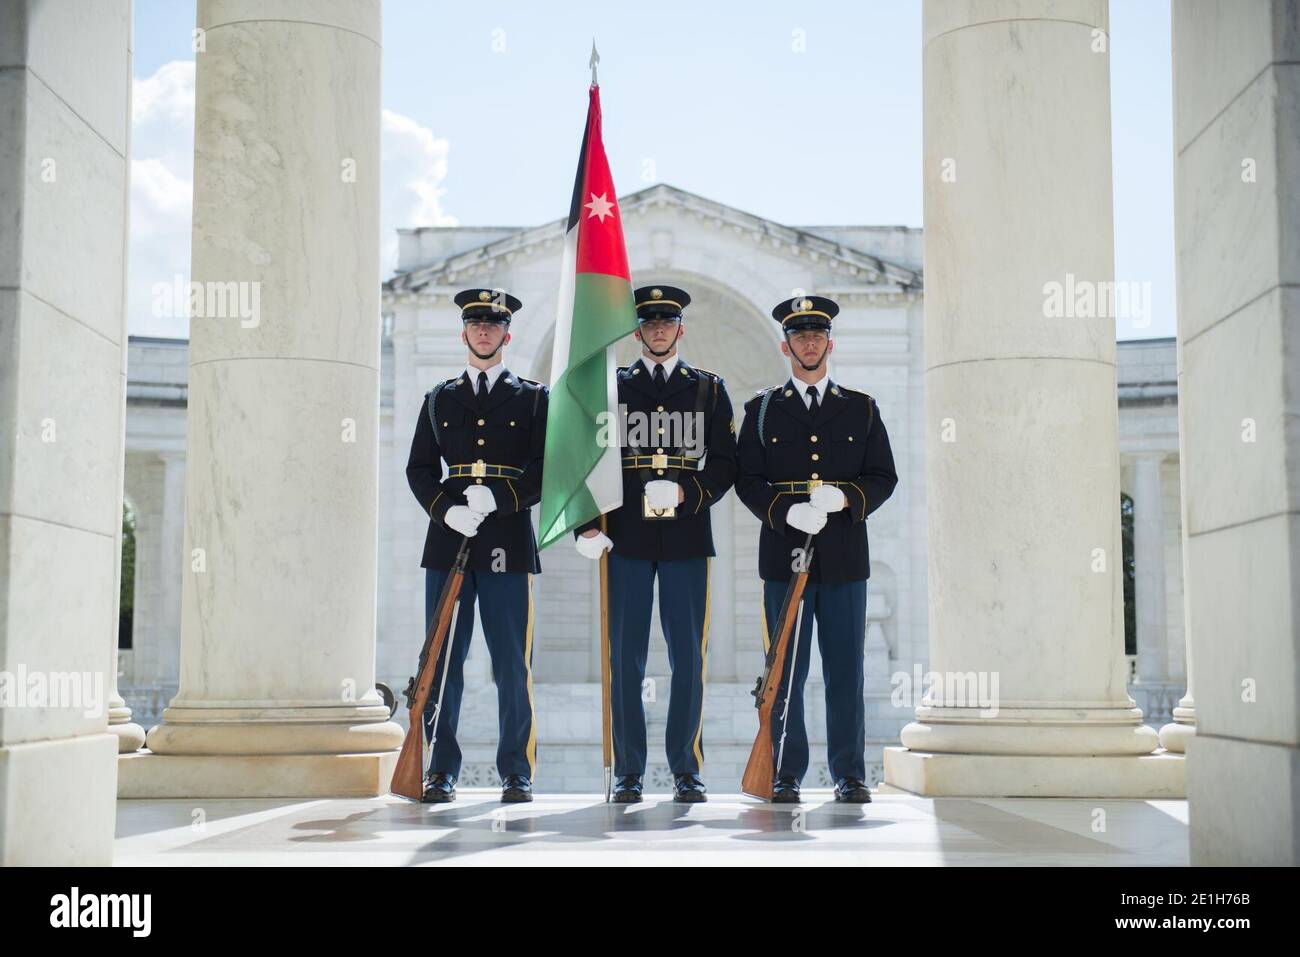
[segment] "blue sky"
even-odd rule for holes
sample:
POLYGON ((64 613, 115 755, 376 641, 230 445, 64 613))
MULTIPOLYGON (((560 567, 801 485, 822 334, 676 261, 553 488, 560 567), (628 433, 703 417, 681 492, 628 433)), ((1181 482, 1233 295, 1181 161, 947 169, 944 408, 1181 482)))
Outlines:
MULTIPOLYGON (((922 225, 920 2, 662 2, 655 4, 489 2, 457 3, 384 0, 384 240, 390 256, 398 225, 532 225, 561 216, 567 205, 585 111, 588 55, 593 34, 599 46, 606 147, 620 193, 662 181, 788 225, 837 224, 922 225)), ((1169 0, 1111 0, 1111 40, 1116 279, 1150 282, 1154 304, 1148 328, 1118 324, 1121 339, 1174 334, 1171 76, 1169 0)), ((184 335, 183 320, 149 315, 148 284, 179 271, 188 278, 188 190, 192 166, 192 109, 194 4, 188 0, 135 0, 135 136, 133 169, 131 330, 139 334, 184 335)))

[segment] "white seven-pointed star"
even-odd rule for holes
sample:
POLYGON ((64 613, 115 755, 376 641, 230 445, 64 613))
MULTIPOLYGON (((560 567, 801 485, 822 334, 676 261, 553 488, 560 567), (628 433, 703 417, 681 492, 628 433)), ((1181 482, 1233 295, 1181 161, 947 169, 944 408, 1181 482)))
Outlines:
POLYGON ((597 217, 603 223, 605 217, 611 215, 615 204, 606 199, 606 193, 602 193, 599 197, 591 193, 591 202, 584 206, 591 210, 588 218, 597 217))

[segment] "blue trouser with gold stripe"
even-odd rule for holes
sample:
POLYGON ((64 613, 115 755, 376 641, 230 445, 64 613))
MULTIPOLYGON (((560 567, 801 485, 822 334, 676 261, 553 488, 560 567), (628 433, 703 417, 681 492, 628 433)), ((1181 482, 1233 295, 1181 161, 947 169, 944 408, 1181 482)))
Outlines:
MULTIPOLYGON (((497 690, 499 725, 497 768, 500 775, 520 774, 533 779, 536 761, 536 720, 533 706, 531 664, 533 632, 531 573, 466 572, 463 579, 443 703, 438 721, 437 738, 429 764, 429 772, 459 775, 463 758, 456 734, 464 684, 463 669, 473 632, 474 609, 477 602, 497 690)), ((426 568, 426 634, 449 571, 426 568)), ((432 738, 434 708, 447 658, 445 652, 437 670, 425 716, 426 743, 432 738)))
MULTIPOLYGON (((810 668, 812 626, 815 618, 823 669, 827 715, 828 761, 832 782, 844 778, 865 779, 865 735, 864 660, 867 584, 866 580, 827 584, 806 583, 803 599, 803 610, 784 749, 777 775, 803 779, 809 765, 809 749, 804 712, 803 688, 810 668)), ((775 630, 788 586, 786 582, 764 581, 763 586, 767 643, 775 630)), ((773 712, 772 725, 774 756, 781 753, 780 741, 791 654, 795 653, 792 633, 784 675, 773 712)))
POLYGON ((647 758, 646 725, 642 693, 648 652, 655 579, 659 582, 661 626, 665 635, 672 674, 665 741, 669 767, 674 773, 699 772, 703 762, 702 716, 708 632, 708 594, 709 558, 664 561, 640 560, 610 554, 608 558, 612 720, 616 775, 645 774, 647 758))

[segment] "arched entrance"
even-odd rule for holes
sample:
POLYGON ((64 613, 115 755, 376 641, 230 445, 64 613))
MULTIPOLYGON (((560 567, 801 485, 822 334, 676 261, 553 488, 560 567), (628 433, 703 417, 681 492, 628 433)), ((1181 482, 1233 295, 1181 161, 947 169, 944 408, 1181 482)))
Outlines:
MULTIPOLYGON (((691 293, 680 350, 685 361, 723 376, 734 407, 737 432, 743 418, 743 405, 758 389, 786 379, 789 371, 778 350, 777 326, 739 292, 706 277, 680 270, 640 272, 636 282, 656 281, 683 287, 691 293)), ((716 556, 711 562, 708 680, 727 683, 757 672, 761 656, 759 589, 757 573, 758 522, 732 493, 712 509, 716 556)), ((554 630, 543 620, 538 620, 536 673, 539 680, 599 680, 597 569, 561 543, 543 553, 544 572, 554 581, 562 577, 589 582, 589 602, 570 604, 554 630), (582 675, 575 674, 578 654, 586 661, 582 675), (587 627, 575 627, 579 614, 587 627)), ((665 679, 670 672, 656 609, 653 620, 648 676, 665 679)), ((536 352, 530 375, 544 380, 549 378, 553 340, 552 328, 536 352)), ((627 365, 639 355, 639 343, 630 336, 615 348, 620 365, 627 365)))

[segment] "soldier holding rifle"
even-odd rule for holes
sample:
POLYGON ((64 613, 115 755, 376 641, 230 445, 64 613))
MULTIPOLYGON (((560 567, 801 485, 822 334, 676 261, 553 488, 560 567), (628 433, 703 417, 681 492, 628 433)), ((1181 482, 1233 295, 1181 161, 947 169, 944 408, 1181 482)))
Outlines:
POLYGON ((421 566, 426 569, 426 621, 431 619, 462 542, 468 537, 470 544, 458 615, 425 712, 426 733, 433 747, 422 800, 433 803, 452 801, 463 758, 455 734, 463 689, 463 668, 473 630, 473 610, 477 603, 497 689, 500 734, 497 755, 503 802, 531 802, 537 743, 531 668, 533 633, 532 576, 541 570, 529 510, 540 498, 548 388, 507 371, 500 353, 510 340, 509 325, 523 303, 498 289, 467 289, 453 297, 462 312, 462 340, 469 349, 465 371, 435 386, 422 401, 406 470, 409 485, 430 519, 421 566))
POLYGON ((774 803, 799 803, 800 783, 808 768, 809 754, 803 707, 803 689, 809 668, 812 624, 816 620, 826 690, 828 759, 837 801, 870 802, 865 771, 864 653, 867 580, 870 572, 866 518, 892 495, 897 479, 887 432, 874 398, 831 381, 827 363, 834 346, 830 330, 839 305, 822 296, 797 296, 776 306, 771 313, 782 328, 781 352, 790 360, 792 378, 749 399, 738 443, 737 495, 761 521, 759 572, 763 583, 765 644, 772 639, 767 628, 778 621, 792 573, 800 569, 806 543, 816 543, 802 597, 804 603, 799 632, 793 635, 784 669, 793 680, 781 683, 772 726, 772 747, 777 755, 771 793, 774 803))

